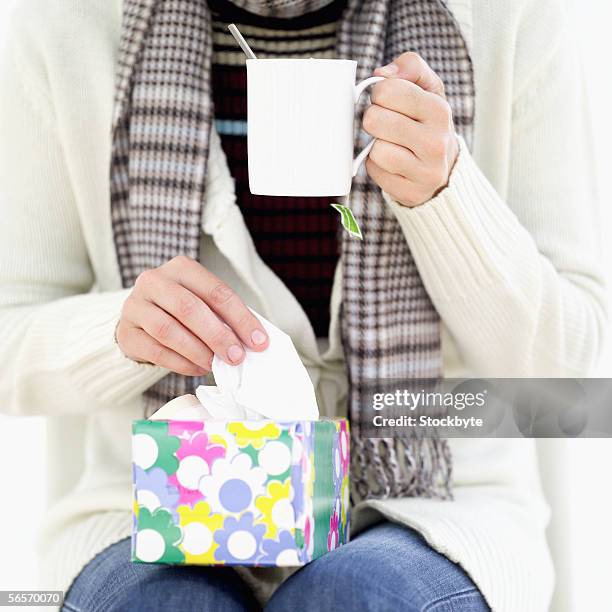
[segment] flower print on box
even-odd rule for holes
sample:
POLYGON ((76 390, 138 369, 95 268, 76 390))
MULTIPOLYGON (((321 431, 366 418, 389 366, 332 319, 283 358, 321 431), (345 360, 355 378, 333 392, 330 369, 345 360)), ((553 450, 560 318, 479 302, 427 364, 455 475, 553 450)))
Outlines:
POLYGON ((183 536, 180 547, 185 556, 185 563, 206 565, 215 563, 214 554, 218 546, 214 539, 214 534, 223 526, 223 515, 211 513, 210 505, 203 500, 192 506, 179 506, 178 511, 183 536))
POLYGON ((263 555, 257 560, 263 565, 282 567, 298 566, 302 564, 299 560, 295 538, 290 531, 280 531, 278 535, 278 539, 265 539, 262 543, 263 555))
POLYGON ((199 489, 205 500, 209 502, 213 511, 228 514, 236 514, 247 511, 253 512, 255 508, 255 501, 256 497, 263 494, 265 490, 264 485, 268 475, 262 467, 253 467, 251 457, 244 453, 239 453, 232 458, 228 459, 220 459, 215 462, 209 475, 205 476, 200 480, 199 489))
POLYGON ((260 547, 264 536, 265 526, 253 524, 253 513, 245 513, 238 519, 229 515, 225 520, 222 528, 215 533, 215 540, 219 546, 215 554, 216 559, 230 564, 254 564, 260 553, 260 547))
POLYGON ((314 465, 314 432, 316 428, 311 422, 296 423, 293 435, 292 464, 291 476, 293 496, 293 503, 296 519, 296 544, 299 548, 300 560, 304 563, 312 559, 314 551, 314 510, 313 501, 315 472, 314 465))
POLYGON ((350 443, 348 427, 348 422, 342 419, 339 423, 339 441, 340 457, 342 473, 347 476, 349 472, 350 462, 350 443))
POLYGON ((328 538, 327 545, 328 551, 332 551, 339 546, 339 519, 338 514, 335 508, 330 518, 328 538))
POLYGON ((236 442, 239 447, 245 447, 249 445, 258 450, 264 446, 267 440, 277 439, 281 433, 279 426, 269 421, 255 422, 246 423, 240 422, 232 422, 228 424, 227 430, 235 436, 236 442))
POLYGON ((293 496, 292 503, 296 517, 296 518, 302 516, 305 510, 306 499, 305 496, 305 488, 302 481, 303 474, 301 468, 301 464, 293 464, 290 478, 291 480, 291 489, 293 496))
POLYGON ((140 506, 137 522, 137 532, 133 541, 133 555, 136 560, 144 562, 175 563, 184 563, 185 557, 177 546, 181 538, 181 530, 175 524, 171 513, 163 509, 159 509, 152 513, 146 508, 140 506))
POLYGON ((212 565, 279 566, 300 566, 344 543, 348 538, 348 427, 344 421, 325 421, 309 422, 136 421, 133 425, 133 515, 132 558, 136 562, 212 565))
POLYGON ((191 440, 195 434, 204 430, 204 422, 180 421, 168 421, 168 432, 169 434, 182 440, 191 440))
POLYGON ((152 468, 148 472, 136 466, 134 468, 134 474, 136 489, 135 502, 138 507, 146 507, 151 513, 161 507, 171 511, 173 515, 179 501, 179 492, 177 488, 169 483, 169 478, 165 471, 160 468, 152 468))
POLYGON ((146 470, 156 467, 160 467, 169 475, 175 473, 178 467, 178 460, 175 454, 180 445, 180 440, 176 437, 169 434, 168 424, 161 421, 141 421, 142 425, 134 435, 132 442, 133 461, 136 466, 146 470))
POLYGON ((348 471, 344 477, 341 488, 340 497, 341 519, 341 524, 343 532, 347 534, 347 529, 349 521, 350 495, 349 478, 348 471))
POLYGON ((267 488, 266 495, 258 497, 255 503, 256 507, 261 513, 261 520, 266 527, 265 538, 275 538, 279 529, 294 530, 296 521, 294 505, 291 502, 291 483, 290 479, 286 479, 285 484, 275 480, 268 483, 267 488))
POLYGON ((343 473, 341 459, 341 453, 340 449, 339 436, 335 436, 334 439, 332 449, 332 468, 334 488, 334 493, 336 497, 340 497, 341 488, 343 477, 343 473))
POLYGON ((275 479, 279 481, 284 482, 290 475, 292 459, 292 445, 294 441, 289 431, 283 431, 280 436, 276 439, 268 441, 257 453, 257 463, 266 471, 268 481, 275 479))
POLYGON ((200 480, 205 476, 210 474, 214 462, 226 456, 226 448, 220 444, 212 443, 203 428, 203 423, 199 423, 200 428, 188 429, 185 423, 177 422, 170 424, 170 433, 175 432, 181 439, 180 445, 176 453, 179 463, 177 471, 170 478, 170 482, 177 487, 180 494, 179 503, 192 505, 202 498, 199 488, 200 480))
POLYGON ((346 421, 340 421, 336 426, 338 434, 334 439, 332 454, 333 454, 333 468, 335 492, 338 497, 341 493, 342 485, 344 478, 348 476, 350 464, 349 441, 348 425, 346 421))

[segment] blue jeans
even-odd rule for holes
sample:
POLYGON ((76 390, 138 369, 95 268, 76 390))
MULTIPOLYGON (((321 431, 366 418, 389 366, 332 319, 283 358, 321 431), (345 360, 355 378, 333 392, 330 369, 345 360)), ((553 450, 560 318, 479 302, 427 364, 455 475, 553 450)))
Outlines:
MULTIPOLYGON (((340 612, 396 612, 480 612, 490 610, 478 589, 460 567, 429 547, 416 532, 385 521, 373 527, 347 544, 300 569, 278 589, 266 607, 268 612, 320 612, 325 609, 340 612)), ((234 612, 260 609, 246 585, 231 568, 134 564, 130 562, 130 541, 123 540, 103 551, 84 568, 67 593, 63 609, 67 612, 153 612, 157 611, 178 612, 234 612)))

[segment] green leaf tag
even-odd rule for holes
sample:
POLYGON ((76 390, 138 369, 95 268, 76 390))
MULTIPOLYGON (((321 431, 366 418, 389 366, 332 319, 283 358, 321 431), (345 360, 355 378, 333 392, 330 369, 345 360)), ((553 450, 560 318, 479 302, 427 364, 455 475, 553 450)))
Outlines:
POLYGON ((331 207, 338 211, 341 216, 341 222, 346 231, 353 237, 361 240, 363 239, 361 231, 359 226, 350 208, 344 205, 332 202, 331 207))

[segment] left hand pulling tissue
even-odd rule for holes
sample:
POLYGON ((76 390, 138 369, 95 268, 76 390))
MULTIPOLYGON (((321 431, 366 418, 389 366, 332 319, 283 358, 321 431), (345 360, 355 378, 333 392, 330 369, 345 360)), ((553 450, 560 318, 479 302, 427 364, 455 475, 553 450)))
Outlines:
POLYGON ((318 420, 319 413, 313 384, 289 336, 264 318, 253 311, 262 323, 270 339, 268 348, 261 352, 254 352, 245 347, 246 357, 239 365, 229 365, 215 355, 211 366, 217 386, 199 386, 196 391, 196 396, 187 395, 173 399, 151 416, 151 420, 251 420, 268 419, 279 421, 318 420))

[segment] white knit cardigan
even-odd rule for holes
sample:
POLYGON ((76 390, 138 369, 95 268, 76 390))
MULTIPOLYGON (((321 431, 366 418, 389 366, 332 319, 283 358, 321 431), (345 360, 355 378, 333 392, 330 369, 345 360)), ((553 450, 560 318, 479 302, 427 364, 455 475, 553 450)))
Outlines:
MULTIPOLYGON (((114 341, 114 331, 127 290, 122 290, 111 230, 109 195, 110 132, 116 55, 121 21, 121 0, 21 0, 12 18, 0 72, 0 407, 11 415, 48 415, 48 472, 51 502, 43 530, 41 552, 44 585, 65 589, 93 555, 130 533, 130 421, 142 413, 142 392, 166 373, 159 368, 135 363, 124 357, 114 341)), ((463 146, 448 187, 430 202, 411 210, 389 201, 405 234, 427 288, 443 320, 444 372, 449 376, 585 376, 591 371, 600 347, 605 316, 599 250, 598 215, 586 104, 575 49, 557 0, 450 0, 450 5, 470 45, 476 78, 476 121, 472 155, 463 146)), ((372 502, 353 513, 354 527, 360 530, 380 514, 418 529, 432 546, 466 568, 495 611, 543 612, 548 605, 554 579, 544 537, 548 513, 540 488, 533 442, 526 440, 453 440, 456 500, 452 502, 412 499, 372 502)), ((343 413, 346 388, 337 331, 339 276, 334 287, 330 349, 322 356, 306 316, 283 284, 257 256, 234 198, 233 184, 218 139, 214 134, 203 223, 203 261, 235 287, 245 300, 290 333, 311 374, 325 414, 343 413)))

